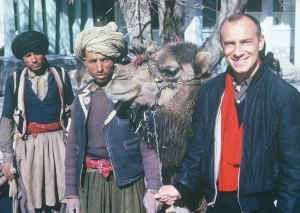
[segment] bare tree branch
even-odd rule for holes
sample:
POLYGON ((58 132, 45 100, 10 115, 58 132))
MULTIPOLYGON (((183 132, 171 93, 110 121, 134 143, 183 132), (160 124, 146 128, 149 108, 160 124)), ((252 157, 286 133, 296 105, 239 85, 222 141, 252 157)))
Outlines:
MULTIPOLYGON (((164 45, 172 40, 177 36, 182 40, 184 40, 184 26, 183 19, 184 17, 191 18, 191 14, 184 14, 184 8, 191 8, 191 13, 197 9, 208 9, 220 14, 214 27, 213 33, 206 40, 201 47, 205 51, 210 52, 212 56, 210 64, 206 72, 210 75, 223 57, 220 47, 219 36, 220 38, 220 26, 225 17, 238 12, 244 12, 248 0, 225 0, 221 1, 221 9, 219 13, 216 9, 211 8, 199 3, 190 5, 188 0, 118 0, 114 6, 119 5, 124 17, 126 23, 126 27, 128 32, 125 36, 129 36, 130 43, 139 43, 146 46, 148 44, 152 42, 152 18, 150 13, 150 9, 158 13, 159 21, 159 35, 161 44, 164 45), (157 10, 154 6, 155 3, 157 6, 157 10)), ((72 4, 75 0, 67 0, 72 4)), ((283 0, 277 0, 282 4, 283 4, 283 0)), ((107 13, 112 9, 111 8, 107 13)))

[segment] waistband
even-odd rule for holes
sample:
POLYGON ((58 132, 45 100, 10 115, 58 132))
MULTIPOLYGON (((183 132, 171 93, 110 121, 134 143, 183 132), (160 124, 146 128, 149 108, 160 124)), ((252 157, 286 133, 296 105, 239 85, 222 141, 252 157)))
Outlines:
POLYGON ((86 166, 91 169, 97 169, 100 174, 105 178, 107 178, 113 170, 112 171, 112 167, 111 162, 108 161, 104 159, 94 160, 90 159, 90 157, 86 156, 86 166))
POLYGON ((41 124, 34 122, 29 122, 28 127, 28 134, 32 134, 33 137, 36 138, 39 132, 40 133, 50 132, 53 131, 62 130, 62 127, 60 122, 56 122, 48 124, 41 124))

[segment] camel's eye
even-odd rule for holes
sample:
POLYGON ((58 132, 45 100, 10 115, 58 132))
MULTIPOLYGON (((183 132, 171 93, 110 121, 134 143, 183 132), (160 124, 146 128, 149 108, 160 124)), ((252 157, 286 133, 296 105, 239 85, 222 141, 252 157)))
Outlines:
POLYGON ((164 77, 173 77, 177 74, 180 69, 180 67, 176 68, 177 67, 173 68, 175 67, 167 67, 169 68, 165 68, 161 70, 162 74, 166 76, 164 77))

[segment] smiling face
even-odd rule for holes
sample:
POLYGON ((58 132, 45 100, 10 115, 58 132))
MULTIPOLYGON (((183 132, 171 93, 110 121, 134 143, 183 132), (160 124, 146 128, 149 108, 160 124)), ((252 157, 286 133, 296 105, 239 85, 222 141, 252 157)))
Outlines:
POLYGON ((242 82, 251 76, 253 76, 259 67, 258 61, 259 51, 263 49, 264 43, 264 36, 262 35, 258 38, 257 32, 257 28, 253 21, 247 17, 243 17, 240 19, 232 22, 226 21, 223 25, 221 29, 221 48, 226 60, 229 65, 233 68, 235 76, 240 84, 242 82))
POLYGON ((37 74, 41 73, 41 75, 44 70, 45 72, 44 66, 45 68, 45 58, 44 54, 39 53, 29 52, 23 56, 23 61, 25 64, 29 69, 37 74))
POLYGON ((83 58, 83 62, 87 68, 94 81, 98 86, 102 87, 107 85, 110 81, 113 73, 114 67, 114 63, 112 60, 105 56, 99 53, 90 52, 86 51, 85 54, 85 58, 83 58))

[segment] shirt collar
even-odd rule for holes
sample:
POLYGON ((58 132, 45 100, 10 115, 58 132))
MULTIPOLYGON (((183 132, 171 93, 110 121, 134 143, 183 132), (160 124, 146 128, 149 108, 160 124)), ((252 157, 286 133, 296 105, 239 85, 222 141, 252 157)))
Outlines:
MULTIPOLYGON (((241 83, 241 86, 245 86, 244 85, 248 87, 249 87, 250 84, 253 77, 252 75, 251 77, 250 77, 241 83)), ((232 79, 232 80, 234 88, 236 88, 237 84, 237 82, 233 76, 232 79)))
POLYGON ((95 81, 92 81, 92 84, 90 89, 92 93, 93 92, 95 91, 100 87, 93 82, 95 81))
MULTIPOLYGON (((37 77, 36 73, 28 69, 28 76, 30 80, 31 80, 37 77)), ((48 68, 44 75, 40 76, 38 76, 39 77, 45 79, 47 81, 49 73, 49 69, 48 68)))

